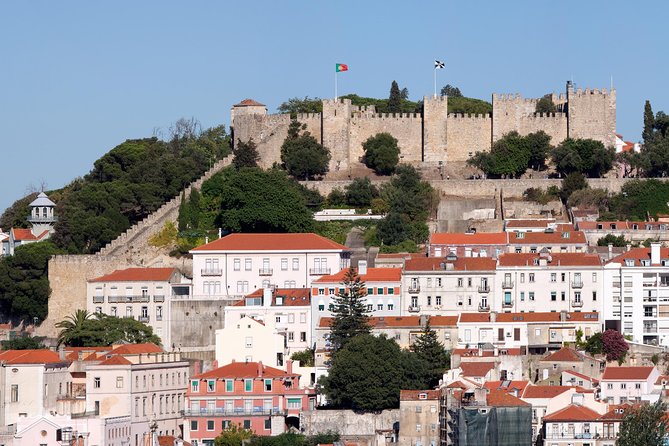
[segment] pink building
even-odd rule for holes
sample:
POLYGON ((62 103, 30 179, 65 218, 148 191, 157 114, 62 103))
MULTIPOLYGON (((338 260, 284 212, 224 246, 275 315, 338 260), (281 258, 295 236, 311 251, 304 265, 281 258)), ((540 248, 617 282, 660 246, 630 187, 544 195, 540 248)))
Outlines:
POLYGON ((253 430, 258 435, 264 436, 281 434, 291 427, 299 428, 300 413, 305 410, 313 409, 316 402, 316 393, 314 388, 298 388, 299 375, 292 372, 292 361, 287 361, 286 371, 264 365, 260 362, 233 362, 224 366, 192 377, 186 399, 184 438, 194 445, 213 445, 214 438, 223 430, 234 424, 253 430))

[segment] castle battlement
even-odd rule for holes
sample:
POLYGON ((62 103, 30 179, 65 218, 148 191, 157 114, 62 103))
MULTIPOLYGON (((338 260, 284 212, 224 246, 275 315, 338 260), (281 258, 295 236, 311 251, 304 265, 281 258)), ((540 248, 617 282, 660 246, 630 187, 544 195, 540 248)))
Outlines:
POLYGON ((321 113, 299 113, 295 116, 298 121, 303 120, 321 119, 321 113))
POLYGON ((535 113, 531 114, 521 117, 521 119, 549 119, 558 118, 563 119, 567 117, 567 114, 562 112, 556 112, 554 113, 535 113))
POLYGON ((493 94, 493 102, 505 102, 520 103, 531 104, 535 105, 539 99, 537 98, 523 98, 521 94, 517 93, 510 93, 506 94, 493 94))
POLYGON ((609 96, 609 94, 611 94, 615 93, 615 89, 610 92, 608 92, 606 88, 602 88, 601 90, 596 88, 592 89, 588 88, 583 89, 579 88, 573 93, 578 96, 598 95, 605 96, 609 96))
POLYGON ((447 115, 447 119, 451 120, 474 119, 480 120, 487 119, 485 120, 492 119, 492 114, 470 114, 454 113, 450 113, 448 114, 447 115))
POLYGON ((356 120, 372 119, 395 120, 418 119, 422 119, 422 115, 419 113, 375 113, 373 114, 366 114, 362 115, 356 114, 352 114, 352 118, 356 120))

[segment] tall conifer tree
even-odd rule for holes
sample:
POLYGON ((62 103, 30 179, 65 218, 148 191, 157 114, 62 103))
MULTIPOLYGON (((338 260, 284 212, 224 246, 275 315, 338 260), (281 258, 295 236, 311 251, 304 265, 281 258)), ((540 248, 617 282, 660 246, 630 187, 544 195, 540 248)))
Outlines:
POLYGON ((644 109, 644 126, 642 135, 645 145, 651 142, 653 138, 655 123, 655 117, 653 113, 650 101, 646 99, 644 109))
POLYGON ((390 93, 388 101, 388 113, 401 113, 401 102, 402 98, 400 89, 398 84, 394 79, 391 85, 390 93))
POLYGON ((428 319, 420 336, 419 335, 411 346, 411 350, 417 355, 419 359, 425 362, 428 366, 430 387, 436 386, 443 374, 450 366, 450 357, 443 345, 438 339, 437 333, 432 328, 428 319))
POLYGON ((365 284, 360 278, 355 269, 352 266, 346 273, 343 280, 342 285, 343 292, 339 291, 333 299, 333 321, 331 326, 330 339, 333 351, 335 352, 342 348, 348 341, 358 335, 370 333, 371 329, 369 322, 366 305, 364 301, 366 293, 365 284))

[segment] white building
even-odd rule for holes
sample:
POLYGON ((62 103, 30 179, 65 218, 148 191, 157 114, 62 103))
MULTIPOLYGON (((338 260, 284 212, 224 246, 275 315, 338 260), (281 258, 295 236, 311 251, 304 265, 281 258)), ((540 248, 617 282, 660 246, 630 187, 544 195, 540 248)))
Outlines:
POLYGON ((639 402, 643 400, 651 402, 655 402, 660 397, 660 391, 655 389, 655 384, 659 376, 661 375, 659 370, 653 366, 620 367, 608 366, 602 375, 600 383, 601 395, 601 399, 611 404, 621 404, 629 402, 639 402))
POLYGON ((669 249, 661 247, 659 243, 653 243, 650 248, 634 248, 614 258, 604 266, 604 284, 605 304, 603 308, 603 315, 607 328, 616 328, 626 335, 631 335, 634 342, 654 345, 669 346, 669 249))
POLYGON ((462 312, 475 311, 489 311, 496 291, 495 276, 496 260, 489 257, 461 257, 451 254, 443 258, 429 257, 406 259, 403 275, 404 304, 402 308, 403 314, 410 313, 416 313, 438 315, 456 315, 462 312))
MULTIPOLYGON (((302 351, 313 346, 311 319, 311 304, 310 289, 306 288, 291 289, 277 288, 259 289, 248 295, 241 301, 233 305, 224 307, 224 327, 232 327, 237 325, 242 318, 247 317, 266 324, 273 324, 279 334, 283 335, 285 348, 281 351, 287 356, 298 351, 302 351)), ((274 364, 274 362, 266 362, 266 358, 257 358, 252 360, 259 360, 266 364, 274 364)), ((236 356, 237 360, 245 359, 246 355, 236 356)), ((231 361, 222 360, 218 363, 225 364, 231 361)), ((221 341, 225 339, 226 335, 222 335, 221 341)))
POLYGON ((496 270, 495 289, 499 291, 492 302, 492 310, 499 311, 576 311, 601 312, 603 305, 603 286, 601 261, 598 255, 581 253, 544 253, 508 253, 500 256, 496 270))
POLYGON ((102 313, 113 316, 134 318, 152 327, 156 335, 160 337, 163 345, 170 350, 172 343, 170 328, 171 315, 170 306, 171 299, 174 294, 189 294, 190 286, 176 268, 129 268, 115 271, 110 274, 89 280, 87 284, 87 308, 89 312, 102 313))
POLYGON ((223 299, 240 299, 258 289, 267 288, 272 285, 283 288, 310 288, 313 281, 321 277, 348 267, 350 263, 350 252, 346 247, 316 234, 310 233, 294 233, 290 234, 232 234, 196 248, 190 251, 193 256, 193 293, 195 297, 201 296, 216 297, 223 299))
POLYGON ((6 237, 0 235, 0 244, 2 244, 2 255, 13 255, 16 247, 23 245, 48 239, 54 231, 54 225, 57 219, 54 213, 55 205, 43 191, 29 205, 31 213, 27 220, 31 225, 31 229, 15 228, 11 228, 6 237))

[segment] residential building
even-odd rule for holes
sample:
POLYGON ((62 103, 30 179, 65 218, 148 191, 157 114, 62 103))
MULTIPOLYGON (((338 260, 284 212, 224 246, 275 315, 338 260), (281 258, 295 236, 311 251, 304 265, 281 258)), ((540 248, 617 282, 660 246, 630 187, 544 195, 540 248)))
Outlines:
POLYGON ((216 330, 216 361, 220 364, 225 364, 233 362, 261 362, 276 367, 283 367, 287 358, 287 340, 283 333, 277 329, 275 319, 257 320, 249 316, 243 315, 236 323, 226 324, 224 328, 216 330))
POLYGON ((627 410, 631 409, 631 405, 610 406, 602 411, 595 410, 589 406, 577 403, 573 404, 553 412, 544 417, 544 429, 545 435, 544 446, 571 446, 575 445, 606 446, 615 446, 621 422, 627 410))
MULTIPOLYGON (((278 334, 282 334, 285 339, 283 353, 287 358, 295 352, 304 350, 308 348, 313 348, 314 342, 312 338, 311 297, 309 288, 266 288, 257 290, 235 304, 224 308, 224 327, 234 327, 242 318, 247 317, 269 325, 271 320, 278 334)), ((254 359, 260 360, 267 364, 274 364, 266 357, 254 359)), ((220 359, 221 363, 231 362, 232 357, 220 359)), ((247 355, 236 357, 239 361, 247 355)), ((229 349, 229 342, 226 342, 226 349, 229 349)))
POLYGON ((661 242, 669 242, 669 224, 665 222, 627 221, 584 221, 576 223, 576 227, 584 233, 590 245, 596 245, 599 239, 610 234, 614 236, 622 236, 631 244, 640 244, 649 239, 655 240, 661 242))
POLYGON ((190 250, 193 257, 193 293, 195 297, 202 296, 224 299, 239 299, 259 289, 267 288, 271 285, 283 288, 311 288, 313 280, 350 266, 350 251, 344 246, 313 233, 292 233, 290 234, 232 234, 190 250))
POLYGON ((471 231, 463 233, 435 233, 431 234, 428 248, 428 255, 431 257, 445 257, 452 253, 459 257, 490 257, 495 258, 507 250, 508 238, 507 233, 503 232, 491 233, 471 231))
POLYGON ((498 292, 490 304, 493 311, 563 311, 574 312, 578 311, 601 312, 603 305, 603 285, 601 260, 596 254, 576 253, 552 253, 544 251, 543 253, 508 253, 500 256, 496 267, 495 288, 498 292))
POLYGON ((450 253, 447 257, 413 258, 406 261, 403 273, 403 301, 402 312, 436 315, 456 315, 468 311, 489 311, 496 291, 495 271, 496 261, 489 257, 461 257, 450 253))
POLYGON ((548 228, 543 232, 522 232, 520 231, 508 233, 508 253, 539 253, 543 250, 553 253, 587 252, 587 241, 583 232, 566 228, 558 228, 563 230, 555 230, 548 228))
POLYGON ((652 243, 650 248, 634 248, 616 257, 604 265, 604 299, 603 316, 606 328, 614 328, 631 337, 634 342, 667 347, 669 343, 669 248, 661 248, 660 243, 652 243))
MULTIPOLYGON (((573 374, 567 377, 567 379, 576 383, 590 379, 590 380, 599 378, 606 364, 603 360, 597 359, 577 351, 570 347, 565 346, 558 350, 550 353, 539 360, 536 379, 550 385, 569 385, 569 383, 564 381, 565 376, 564 373, 569 372, 573 374)), ((586 387, 589 385, 584 383, 581 387, 586 387)))
MULTIPOLYGON (((474 381, 480 383, 492 380, 502 380, 502 381, 522 379, 527 369, 527 364, 523 361, 526 350, 525 348, 498 348, 489 343, 482 343, 473 348, 456 348, 451 351, 451 367, 454 369, 460 369, 459 374, 464 377, 469 377, 474 381), (482 362, 485 365, 477 365, 482 362)), ((456 379, 449 376, 449 381, 456 379)))
POLYGON ((264 365, 260 362, 234 362, 204 373, 198 374, 191 378, 186 400, 184 438, 195 446, 213 445, 215 437, 224 429, 233 424, 252 430, 258 435, 264 436, 281 434, 291 427, 300 429, 300 412, 316 407, 316 392, 314 388, 300 388, 297 384, 300 376, 292 372, 292 361, 287 361, 286 371, 264 365))
POLYGON ((172 344, 170 325, 170 305, 173 295, 185 289, 188 294, 190 286, 177 269, 173 268, 130 268, 115 271, 110 274, 92 279, 87 282, 87 303, 88 311, 92 313, 101 313, 118 317, 131 317, 152 327, 155 334, 161 338, 162 344, 169 348, 172 344))
POLYGON ((656 402, 661 393, 655 388, 655 384, 661 374, 659 370, 653 366, 644 366, 624 367, 607 366, 603 373, 600 382, 601 399, 611 404, 621 404, 629 402, 636 402, 645 401, 656 402))
POLYGON ((535 219, 507 219, 504 223, 504 228, 505 232, 544 232, 548 229, 556 229, 557 223, 554 218, 539 218, 535 219))
MULTIPOLYGON (((400 316, 402 312, 401 307, 402 302, 401 285, 402 270, 398 268, 367 268, 366 261, 360 261, 358 268, 354 270, 365 285, 365 294, 364 301, 370 316, 382 317, 400 316)), ((312 308, 311 312, 312 318, 312 326, 317 326, 321 317, 332 317, 333 298, 337 295, 348 291, 343 282, 349 269, 343 269, 335 274, 326 275, 315 280, 312 285, 312 308)))
POLYGON ((400 397, 399 444, 409 446, 437 446, 439 443, 439 402, 440 390, 400 390, 400 397))

